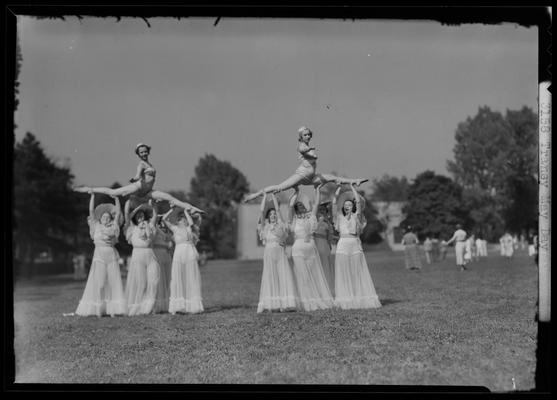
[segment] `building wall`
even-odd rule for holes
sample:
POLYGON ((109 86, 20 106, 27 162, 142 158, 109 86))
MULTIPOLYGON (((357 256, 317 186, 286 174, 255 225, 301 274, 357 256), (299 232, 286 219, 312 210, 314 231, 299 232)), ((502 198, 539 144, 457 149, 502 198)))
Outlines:
MULTIPOLYGON (((238 259, 246 260, 247 259, 262 259, 264 247, 258 238, 257 229, 258 221, 261 214, 260 209, 260 204, 240 204, 238 207, 238 215, 237 224, 238 230, 237 241, 237 249, 238 259)), ((287 205, 281 204, 279 207, 283 218, 287 218, 287 205)))
POLYGON ((400 224, 405 218, 402 210, 406 202, 374 202, 373 205, 378 211, 378 218, 385 223, 386 227, 384 234, 384 236, 392 250, 397 251, 404 250, 404 246, 400 244, 401 239, 400 224))

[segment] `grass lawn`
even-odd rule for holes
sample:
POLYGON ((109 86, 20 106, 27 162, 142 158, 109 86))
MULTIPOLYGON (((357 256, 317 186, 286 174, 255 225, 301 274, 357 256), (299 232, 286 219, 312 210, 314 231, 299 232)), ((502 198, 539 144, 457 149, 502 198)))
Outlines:
POLYGON ((520 251, 511 262, 493 252, 463 273, 455 268, 453 254, 445 261, 425 266, 421 272, 405 271, 402 253, 371 252, 366 254, 373 279, 383 307, 370 310, 329 310, 310 312, 256 314, 262 266, 260 261, 211 261, 202 269, 203 301, 206 312, 196 315, 173 315, 166 314, 132 317, 63 317, 63 313, 75 311, 86 281, 75 282, 68 275, 17 282, 14 288, 16 383, 179 383, 305 384, 452 385, 480 385, 494 391, 505 391, 516 390, 534 389, 536 334, 537 269, 532 259, 520 251))

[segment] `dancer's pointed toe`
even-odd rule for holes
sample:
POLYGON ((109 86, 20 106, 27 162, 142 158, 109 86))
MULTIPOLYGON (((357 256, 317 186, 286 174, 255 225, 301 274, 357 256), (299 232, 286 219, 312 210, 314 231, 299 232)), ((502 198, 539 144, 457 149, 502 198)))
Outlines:
POLYGON ((249 194, 245 195, 244 200, 243 198, 243 203, 246 203, 257 198, 258 196, 258 194, 256 193, 254 194, 249 194))
POLYGON ((369 180, 368 178, 363 178, 365 179, 359 179, 357 183, 357 186, 359 186, 366 182, 370 181, 369 180))
POLYGON ((80 193, 86 193, 90 191, 90 188, 85 186, 78 186, 73 188, 73 191, 80 193))

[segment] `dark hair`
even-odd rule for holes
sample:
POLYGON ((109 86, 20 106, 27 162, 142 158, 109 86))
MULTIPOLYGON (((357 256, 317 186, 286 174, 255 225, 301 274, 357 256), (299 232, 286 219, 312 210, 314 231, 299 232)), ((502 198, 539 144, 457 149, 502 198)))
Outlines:
POLYGON ((300 203, 305 209, 305 205, 301 201, 297 201, 294 205, 294 209, 297 214, 299 211, 299 207, 300 203))
POLYGON ((144 217, 144 219, 147 219, 147 213, 142 209, 136 212, 132 218, 132 222, 136 225, 138 224, 137 218, 140 212, 141 213, 142 213, 144 217))
POLYGON ((269 208, 266 213, 265 216, 266 219, 270 218, 269 217, 270 212, 272 211, 276 211, 274 207, 273 208, 269 208))
POLYGON ((343 204, 341 209, 344 216, 346 216, 346 213, 344 208, 344 204, 347 200, 348 201, 352 202, 352 213, 356 213, 357 210, 356 201, 352 199, 346 199, 343 204))

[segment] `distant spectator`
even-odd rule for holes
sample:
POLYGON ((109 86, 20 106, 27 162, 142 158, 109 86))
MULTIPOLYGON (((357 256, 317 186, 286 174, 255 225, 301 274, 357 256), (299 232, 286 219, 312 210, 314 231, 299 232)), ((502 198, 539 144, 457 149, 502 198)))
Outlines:
POLYGON ((74 280, 82 280, 87 278, 86 263, 86 257, 83 253, 79 253, 79 254, 74 255, 72 259, 73 265, 74 274, 73 275, 74 280))
POLYGON ((422 266, 418 249, 419 240, 413 231, 413 227, 408 226, 400 244, 404 245, 405 259, 405 268, 409 270, 421 270, 422 266))
POLYGON ((456 230, 453 235, 451 239, 447 241, 447 245, 451 244, 454 240, 455 244, 455 249, 456 263, 457 267, 460 266, 461 271, 466 270, 464 259, 464 254, 465 250, 467 233, 463 230, 460 224, 456 224, 456 230))
POLYGON ((519 239, 520 246, 521 250, 526 250, 527 246, 527 241, 525 235, 522 233, 521 232, 519 239))
POLYGON ((512 238, 513 249, 514 251, 518 250, 519 244, 518 236, 515 234, 512 238))
POLYGON ((445 260, 448 248, 448 246, 446 241, 442 240, 440 243, 439 249, 440 251, 440 258, 441 260, 445 260))
POLYGON ((474 256, 476 260, 480 260, 478 259, 483 256, 483 241, 479 235, 475 240, 475 252, 474 256))
POLYGON ((509 258, 509 259, 513 257, 514 249, 514 240, 510 233, 506 232, 502 237, 502 252, 504 257, 509 258))
POLYGON ((432 240, 427 236, 423 244, 424 252, 425 252, 426 260, 427 264, 431 264, 432 260, 432 255, 433 247, 432 240))
POLYGON ((431 240, 432 244, 432 258, 434 262, 438 261, 440 257, 440 242, 436 234, 431 240))

